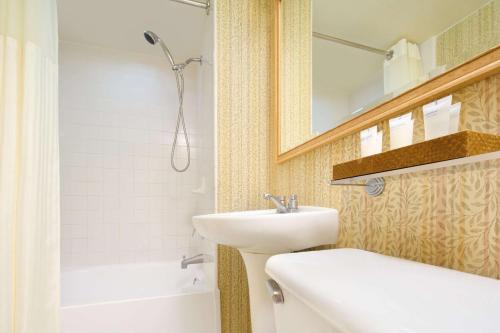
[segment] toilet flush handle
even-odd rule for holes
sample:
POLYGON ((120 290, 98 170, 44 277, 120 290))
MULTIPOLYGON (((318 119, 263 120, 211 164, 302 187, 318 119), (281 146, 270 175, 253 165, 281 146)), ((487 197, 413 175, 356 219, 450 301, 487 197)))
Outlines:
POLYGON ((267 280, 267 288, 271 296, 273 303, 277 304, 281 304, 284 303, 284 298, 283 293, 280 287, 276 281, 272 279, 268 279, 270 280, 267 280))

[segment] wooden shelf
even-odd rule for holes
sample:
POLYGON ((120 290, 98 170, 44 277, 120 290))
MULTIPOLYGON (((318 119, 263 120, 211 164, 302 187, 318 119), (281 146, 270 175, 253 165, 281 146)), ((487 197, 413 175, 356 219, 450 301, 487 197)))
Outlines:
POLYGON ((405 173, 422 171, 444 167, 500 158, 500 136, 470 131, 463 131, 457 133, 393 150, 339 164, 333 166, 332 181, 338 183, 348 180, 357 180, 396 175, 405 173))

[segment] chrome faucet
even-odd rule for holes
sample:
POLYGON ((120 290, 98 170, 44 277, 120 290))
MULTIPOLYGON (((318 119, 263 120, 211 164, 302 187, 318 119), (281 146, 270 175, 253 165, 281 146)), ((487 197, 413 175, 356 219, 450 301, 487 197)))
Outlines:
POLYGON ((288 213, 292 212, 297 211, 298 207, 297 195, 296 194, 292 194, 289 199, 288 204, 286 202, 286 197, 284 196, 275 196, 271 194, 264 194, 263 197, 265 200, 269 200, 275 204, 276 208, 278 213, 282 214, 283 213, 288 213))
POLYGON ((212 256, 208 254, 199 254, 194 256, 187 259, 184 255, 181 264, 181 269, 187 269, 188 266, 193 264, 197 264, 209 262, 213 262, 214 260, 213 256, 212 256))

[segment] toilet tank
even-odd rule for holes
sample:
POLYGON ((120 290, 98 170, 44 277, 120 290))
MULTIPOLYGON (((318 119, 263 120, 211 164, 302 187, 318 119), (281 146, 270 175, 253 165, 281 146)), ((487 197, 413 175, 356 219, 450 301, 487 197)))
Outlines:
POLYGON ((284 303, 274 304, 275 319, 278 333, 389 333, 393 332, 410 333, 495 333, 500 332, 500 281, 493 279, 439 267, 354 249, 338 249, 322 251, 284 254, 271 257, 266 264, 266 273, 278 283, 283 293, 284 303))

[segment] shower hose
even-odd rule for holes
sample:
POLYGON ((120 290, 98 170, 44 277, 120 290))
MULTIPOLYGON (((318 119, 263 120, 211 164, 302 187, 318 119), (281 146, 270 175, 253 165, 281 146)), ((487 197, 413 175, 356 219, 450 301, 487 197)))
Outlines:
POLYGON ((182 68, 179 68, 174 71, 176 78, 179 103, 175 133, 172 146, 171 153, 171 165, 174 170, 178 172, 185 172, 189 168, 190 164, 190 144, 188 134, 186 128, 183 110, 184 81, 184 77, 183 75, 182 68), (176 166, 175 158, 175 154, 177 146, 177 142, 179 135, 179 133, 181 126, 186 144, 187 154, 187 160, 184 166, 180 168, 176 166))

